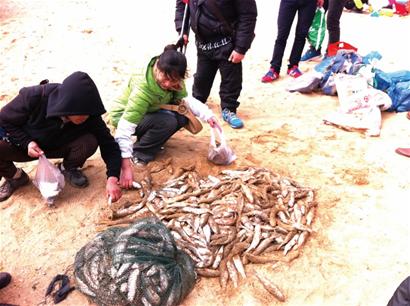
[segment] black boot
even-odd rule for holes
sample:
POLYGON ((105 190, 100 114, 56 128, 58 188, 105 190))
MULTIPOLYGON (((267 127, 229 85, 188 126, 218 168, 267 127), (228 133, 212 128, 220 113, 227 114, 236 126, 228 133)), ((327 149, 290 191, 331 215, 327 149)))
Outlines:
POLYGON ((83 188, 87 187, 89 183, 87 178, 80 169, 76 168, 72 169, 66 169, 62 170, 62 163, 58 164, 58 167, 63 174, 65 178, 65 179, 71 186, 79 188, 83 188))

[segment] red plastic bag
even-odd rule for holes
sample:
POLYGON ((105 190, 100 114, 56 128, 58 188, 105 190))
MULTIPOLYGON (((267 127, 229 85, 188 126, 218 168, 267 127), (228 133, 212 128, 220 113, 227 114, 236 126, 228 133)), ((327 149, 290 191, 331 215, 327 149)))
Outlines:
POLYGON ((58 168, 53 164, 43 155, 39 156, 39 161, 35 177, 33 181, 34 185, 38 188, 43 197, 46 201, 49 206, 53 205, 55 199, 62 190, 65 184, 64 176, 58 168))
POLYGON ((327 52, 328 56, 335 56, 339 50, 345 50, 357 52, 358 49, 350 44, 345 42, 340 41, 338 42, 337 42, 329 44, 327 52))
POLYGON ((217 128, 211 128, 211 135, 210 144, 208 152, 208 160, 218 165, 228 165, 232 163, 236 158, 236 156, 232 150, 227 144, 226 140, 222 131, 217 128), (217 142, 217 136, 219 139, 217 142))

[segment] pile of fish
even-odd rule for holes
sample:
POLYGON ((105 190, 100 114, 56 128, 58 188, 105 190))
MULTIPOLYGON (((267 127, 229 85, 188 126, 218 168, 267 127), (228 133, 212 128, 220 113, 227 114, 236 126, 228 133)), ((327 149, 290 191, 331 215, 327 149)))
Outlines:
POLYGON ((315 215, 316 204, 314 190, 300 185, 292 179, 280 176, 267 169, 249 167, 242 170, 223 170, 216 176, 200 177, 196 171, 187 171, 176 178, 170 180, 159 190, 141 190, 143 197, 139 203, 113 212, 113 218, 118 218, 140 211, 149 211, 160 219, 171 231, 179 247, 190 255, 195 262, 197 274, 207 277, 219 277, 220 284, 224 289, 230 279, 236 288, 240 277, 246 278, 244 266, 249 263, 262 263, 289 262, 298 256, 299 251, 312 231, 311 225, 315 215))

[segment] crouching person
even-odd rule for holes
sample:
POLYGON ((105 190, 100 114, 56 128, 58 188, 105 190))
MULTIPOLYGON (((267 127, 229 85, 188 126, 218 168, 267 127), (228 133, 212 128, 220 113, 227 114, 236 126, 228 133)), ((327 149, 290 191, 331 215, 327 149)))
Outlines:
MULTIPOLYGON (((122 96, 115 101, 114 106, 110 113, 110 121, 116 128, 115 138, 119 144, 122 156, 122 165, 120 181, 121 187, 132 188, 133 176, 132 163, 142 166, 155 159, 156 155, 168 139, 181 128, 187 125, 188 118, 175 111, 161 109, 161 105, 174 104, 187 96, 184 80, 186 76, 187 64, 185 55, 177 51, 176 45, 167 45, 162 54, 151 59, 146 68, 131 77, 122 96), (137 136, 137 141, 133 143, 132 136, 137 136)), ((193 98, 189 98, 185 100, 193 114, 202 120, 208 122, 211 127, 220 127, 212 111, 205 105, 193 98)))
POLYGON ((81 169, 86 160, 100 148, 101 154, 107 168, 106 195, 116 202, 121 196, 121 190, 118 184, 121 166, 121 155, 119 147, 100 115, 106 112, 97 88, 92 79, 85 72, 75 72, 66 78, 62 83, 52 83, 22 88, 17 96, 0 110, 0 179, 4 177, 4 181, 0 188, 0 201, 4 201, 11 196, 16 189, 29 183, 29 176, 21 169, 16 168, 13 162, 23 162, 35 160, 43 154, 48 158, 62 158, 63 160, 59 167, 68 183, 75 187, 82 188, 88 186, 88 180, 81 169))

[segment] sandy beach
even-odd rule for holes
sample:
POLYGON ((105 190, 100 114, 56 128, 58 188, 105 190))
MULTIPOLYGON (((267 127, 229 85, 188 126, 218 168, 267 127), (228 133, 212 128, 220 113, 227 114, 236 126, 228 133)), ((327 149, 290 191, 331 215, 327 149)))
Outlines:
MULTIPOLYGON (((264 167, 317 190, 318 209, 313 225, 314 233, 309 237, 299 257, 290 263, 277 266, 251 264, 246 266, 247 279, 241 281, 238 288, 221 289, 217 279, 200 279, 182 305, 236 305, 364 305, 386 305, 397 286, 410 274, 410 159, 395 153, 396 147, 410 147, 410 122, 404 113, 382 113, 382 129, 379 137, 369 137, 359 132, 349 132, 323 123, 323 118, 339 106, 338 97, 319 94, 290 93, 286 89, 292 80, 283 71, 280 79, 272 84, 264 84, 259 81, 268 68, 276 35, 278 1, 257 0, 258 16, 255 41, 243 61, 243 86, 238 113, 245 121, 245 128, 236 131, 223 123, 224 132, 238 159, 231 165, 222 167, 206 161, 210 136, 208 126, 197 136, 182 130, 173 136, 151 167, 170 159, 172 169, 194 164, 197 172, 204 176, 243 166, 264 167), (287 298, 285 304, 273 299, 253 277, 255 271, 265 274, 281 287, 287 298)), ((106 109, 121 92, 130 75, 136 68, 144 66, 151 57, 161 53, 165 45, 176 41, 177 35, 173 27, 175 1, 30 0, 0 0, 0 75, 0 108, 16 96, 20 88, 37 84, 46 78, 53 82, 60 82, 69 74, 78 70, 87 72, 97 84, 106 109)), ((67 185, 52 209, 47 206, 35 186, 31 184, 20 189, 7 201, 0 203, 0 271, 9 271, 13 277, 11 284, 0 291, 0 302, 24 306, 53 305, 52 300, 43 298, 46 288, 56 274, 64 273, 73 263, 76 252, 99 232, 98 223, 108 210, 105 195, 105 166, 98 152, 85 164, 84 171, 90 181, 90 187, 80 191, 67 185)), ((376 50, 383 56, 379 67, 385 71, 410 70, 408 37, 410 29, 410 17, 371 17, 367 14, 344 12, 341 21, 341 39, 356 46, 361 55, 376 50)), ((186 83, 190 89, 196 65, 196 53, 193 34, 187 52, 190 76, 186 83)), ((75 289, 61 305, 92 305, 82 293, 75 289)), ((220 119, 220 114, 217 77, 208 104, 220 119)), ((168 171, 153 174, 153 183, 158 186, 172 176, 168 171)), ((21 164, 32 180, 35 174, 36 162, 21 164)), ((312 70, 315 63, 300 63, 300 69, 305 72, 312 70)), ((135 191, 125 191, 122 201, 134 199, 135 191)), ((293 40, 290 36, 284 58, 284 68, 293 40)))

